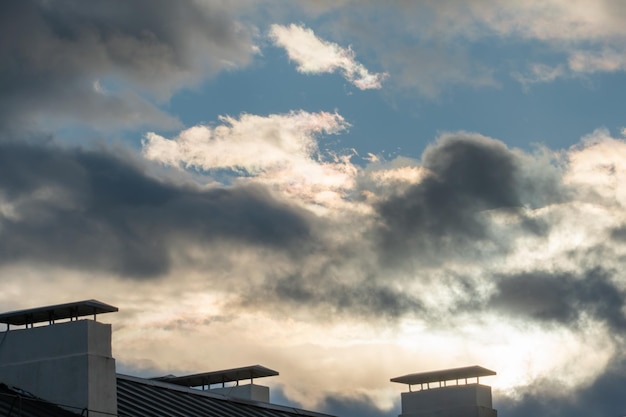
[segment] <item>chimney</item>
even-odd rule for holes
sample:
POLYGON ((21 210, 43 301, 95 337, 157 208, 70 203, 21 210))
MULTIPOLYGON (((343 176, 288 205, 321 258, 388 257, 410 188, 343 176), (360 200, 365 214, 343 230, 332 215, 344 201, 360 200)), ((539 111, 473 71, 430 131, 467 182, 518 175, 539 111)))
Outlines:
POLYGON ((496 374, 495 372, 478 366, 467 367, 411 374, 391 379, 391 382, 403 383, 409 385, 409 392, 401 393, 402 413, 399 417, 497 417, 497 411, 492 408, 492 402, 491 387, 479 384, 479 378, 496 374), (414 391, 413 386, 420 386, 414 391))
POLYGON ((97 314, 118 311, 118 308, 93 300, 43 307, 0 314, 0 323, 6 323, 6 333, 0 333, 0 382, 25 390, 45 400, 59 405, 78 414, 82 413, 91 417, 104 417, 117 414, 116 376, 115 363, 111 349, 111 325, 95 321, 97 314), (89 319, 78 319, 87 316, 93 316, 93 320, 89 319), (16 329, 11 326, 25 326, 16 329))
POLYGON ((270 403, 270 398, 269 387, 260 385, 254 383, 254 379, 279 375, 277 371, 265 367, 260 365, 255 365, 238 368, 208 372, 183 376, 170 376, 154 378, 160 381, 192 388, 197 388, 229 397, 249 400, 270 403), (250 383, 245 383, 248 379, 250 383))

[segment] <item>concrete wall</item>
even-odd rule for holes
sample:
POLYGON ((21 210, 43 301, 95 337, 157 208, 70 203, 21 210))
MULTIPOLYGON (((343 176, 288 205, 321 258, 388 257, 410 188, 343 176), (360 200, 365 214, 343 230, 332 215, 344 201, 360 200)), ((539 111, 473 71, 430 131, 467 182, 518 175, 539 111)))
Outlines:
POLYGON ((252 384, 243 385, 228 387, 211 389, 210 392, 218 393, 226 396, 264 402, 270 402, 269 387, 252 384))
POLYGON ((88 320, 79 320, 26 329, 11 330, 7 333, 0 333, 0 382, 26 390, 48 401, 76 408, 71 410, 80 413, 82 409, 88 408, 90 417, 104 417, 108 413, 117 414, 115 361, 112 356, 111 347, 111 325, 88 320))
POLYGON ((402 417, 490 417, 496 415, 492 407, 491 387, 477 384, 469 384, 465 385, 451 386, 423 390, 412 392, 401 393, 402 409, 402 417))

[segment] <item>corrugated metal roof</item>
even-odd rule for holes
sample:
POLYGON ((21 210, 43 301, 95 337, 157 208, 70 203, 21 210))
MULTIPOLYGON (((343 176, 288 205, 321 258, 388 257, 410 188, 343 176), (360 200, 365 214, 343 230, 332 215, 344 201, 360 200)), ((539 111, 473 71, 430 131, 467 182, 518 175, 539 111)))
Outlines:
POLYGON ((80 416, 80 413, 73 413, 51 403, 36 397, 30 393, 14 388, 9 388, 7 385, 0 383, 0 415, 5 416, 38 417, 46 416, 47 417, 73 417, 80 416))
POLYGON ((333 417, 328 415, 284 406, 260 402, 237 399, 206 391, 202 391, 168 383, 123 375, 118 374, 117 381, 118 413, 120 417, 160 417, 164 416, 175 417, 287 417, 299 416, 322 417, 333 417))

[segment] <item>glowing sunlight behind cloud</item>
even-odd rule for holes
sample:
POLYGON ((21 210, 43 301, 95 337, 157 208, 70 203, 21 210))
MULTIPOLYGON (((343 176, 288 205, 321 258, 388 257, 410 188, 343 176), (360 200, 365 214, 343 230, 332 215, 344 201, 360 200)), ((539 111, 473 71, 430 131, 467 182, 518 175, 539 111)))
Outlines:
POLYGON ((621 388, 626 382, 626 138, 623 101, 626 78, 626 4, 619 0, 471 1, 339 1, 103 0, 54 2, 25 0, 0 2, 0 216, 0 306, 3 311, 94 298, 121 308, 113 318, 115 357, 120 368, 147 376, 206 371, 258 363, 281 371, 274 386, 285 401, 343 417, 397 417, 400 388, 388 379, 406 373, 477 364, 499 372, 493 379, 495 406, 503 417, 538 415, 599 417, 626 414, 621 388))
POLYGON ((294 111, 287 114, 275 114, 267 116, 244 114, 237 119, 232 117, 220 117, 221 124, 215 127, 200 125, 183 131, 173 139, 166 139, 154 133, 148 133, 143 144, 143 152, 146 158, 171 165, 206 170, 226 169, 242 173, 250 179, 276 187, 302 200, 325 206, 337 200, 335 195, 353 187, 356 167, 351 164, 349 155, 321 154, 316 138, 321 135, 337 134, 348 128, 349 124, 337 113, 294 111))
POLYGON ((220 117, 221 125, 215 127, 199 125, 185 130, 172 140, 168 140, 154 133, 148 133, 144 144, 144 154, 148 159, 155 160, 172 165, 206 170, 222 168, 245 171, 254 174, 279 168, 286 165, 295 166, 302 162, 314 158, 319 153, 315 135, 324 134, 337 134, 349 126, 338 113, 310 113, 303 111, 287 113, 264 116, 244 114, 238 119, 228 116, 220 117))

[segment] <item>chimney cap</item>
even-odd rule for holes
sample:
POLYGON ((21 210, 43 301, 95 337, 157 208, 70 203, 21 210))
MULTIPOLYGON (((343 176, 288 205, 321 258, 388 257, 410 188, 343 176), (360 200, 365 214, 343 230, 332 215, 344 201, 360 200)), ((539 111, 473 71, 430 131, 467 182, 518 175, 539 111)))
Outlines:
POLYGON ((88 300, 21 310, 13 311, 0 314, 0 323, 4 323, 8 325, 33 325, 34 323, 49 322, 51 325, 55 320, 68 319, 76 319, 80 317, 104 313, 117 312, 118 308, 93 299, 88 300))
POLYGON ((478 378, 484 376, 496 375, 496 372, 479 366, 471 366, 465 367, 433 371, 410 374, 390 379, 390 381, 412 385, 423 384, 433 382, 440 382, 471 378, 478 378))
POLYGON ((190 387, 197 387, 207 385, 237 381, 279 375, 277 371, 265 367, 260 365, 249 366, 224 370, 208 372, 177 377, 173 376, 160 377, 153 379, 163 382, 190 387))

